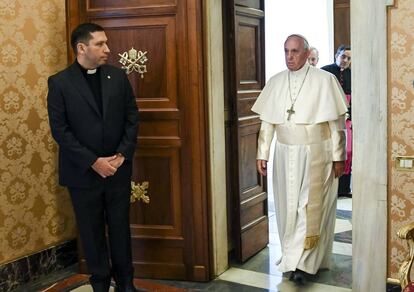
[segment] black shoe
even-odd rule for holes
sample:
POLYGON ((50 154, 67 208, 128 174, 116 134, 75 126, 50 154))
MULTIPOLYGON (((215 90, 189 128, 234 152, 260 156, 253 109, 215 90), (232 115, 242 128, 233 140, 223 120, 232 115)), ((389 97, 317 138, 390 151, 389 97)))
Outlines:
POLYGON ((294 276, 295 272, 293 270, 291 273, 290 271, 289 280, 289 281, 293 281, 294 280, 294 276))
POLYGON ((109 290, 110 286, 110 278, 97 280, 95 278, 91 277, 90 277, 89 281, 91 286, 94 292, 106 292, 109 290))
POLYGON ((293 275, 292 280, 296 284, 301 286, 306 284, 307 280, 307 278, 306 273, 298 269, 296 269, 295 272, 292 272, 293 275))

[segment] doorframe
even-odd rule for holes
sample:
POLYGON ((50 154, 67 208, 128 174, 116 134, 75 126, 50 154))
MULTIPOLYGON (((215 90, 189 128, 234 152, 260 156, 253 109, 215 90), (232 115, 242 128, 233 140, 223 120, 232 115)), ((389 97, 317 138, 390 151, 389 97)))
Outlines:
POLYGON ((210 0, 208 1, 203 1, 203 11, 204 27, 203 31, 205 71, 205 93, 207 101, 208 131, 208 176, 210 231, 211 248, 210 253, 211 267, 211 271, 213 278, 228 270, 228 245, 227 222, 227 200, 226 175, 225 134, 224 93, 224 80, 223 37, 222 0, 210 0))
POLYGON ((387 275, 387 183, 387 96, 387 7, 394 4, 394 0, 369 0, 363 1, 351 0, 350 8, 351 14, 352 82, 353 144, 353 230, 352 234, 353 242, 353 291, 385 291, 387 275))
MULTIPOLYGON (((387 274, 387 82, 387 7, 394 4, 394 0, 351 0, 351 40, 353 59, 352 71, 353 97, 352 111, 354 128, 353 149, 353 243, 352 269, 353 273, 353 291, 385 291, 387 274), (366 161, 365 157, 370 157, 370 164, 366 161)), ((214 164, 216 168, 210 167, 210 187, 211 217, 220 220, 210 220, 213 245, 213 274, 217 276, 227 267, 227 246, 223 239, 227 239, 225 219, 225 207, 226 203, 224 174, 217 180, 211 179, 225 173, 225 165, 212 153, 224 145, 224 105, 220 104, 224 97, 221 79, 222 73, 222 40, 221 19, 214 17, 221 14, 221 0, 211 0, 204 8, 204 15, 206 32, 204 36, 206 61, 208 108, 209 122, 210 166, 214 164), (212 117, 217 114, 222 121, 221 125, 212 117), (218 241, 219 235, 224 236, 218 241)))

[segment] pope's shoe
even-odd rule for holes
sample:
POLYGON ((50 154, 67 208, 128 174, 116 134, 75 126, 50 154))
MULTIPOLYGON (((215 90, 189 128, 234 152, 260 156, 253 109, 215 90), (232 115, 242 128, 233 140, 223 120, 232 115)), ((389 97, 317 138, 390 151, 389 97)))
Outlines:
POLYGON ((292 281, 293 281, 298 285, 305 285, 307 280, 306 277, 306 273, 298 269, 297 268, 293 274, 292 281))

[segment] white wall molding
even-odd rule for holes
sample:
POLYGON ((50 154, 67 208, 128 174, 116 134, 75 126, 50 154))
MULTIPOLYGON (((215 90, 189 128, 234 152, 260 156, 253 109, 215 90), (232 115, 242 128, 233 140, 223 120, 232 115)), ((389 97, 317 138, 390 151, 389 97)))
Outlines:
POLYGON ((366 291, 386 291, 387 265, 387 58, 387 22, 386 5, 390 5, 394 1, 384 0, 351 0, 351 33, 352 55, 352 102, 353 130, 353 268, 353 291, 359 292, 366 291))
POLYGON ((213 259, 213 273, 216 277, 228 269, 228 250, 226 196, 225 139, 224 98, 224 83, 223 60, 223 40, 222 5, 221 0, 210 0, 204 2, 203 7, 205 23, 204 21, 205 61, 206 69, 205 71, 207 83, 208 117, 209 149, 209 173, 210 179, 209 183, 211 208, 211 219, 210 223, 213 248, 212 247, 213 259))

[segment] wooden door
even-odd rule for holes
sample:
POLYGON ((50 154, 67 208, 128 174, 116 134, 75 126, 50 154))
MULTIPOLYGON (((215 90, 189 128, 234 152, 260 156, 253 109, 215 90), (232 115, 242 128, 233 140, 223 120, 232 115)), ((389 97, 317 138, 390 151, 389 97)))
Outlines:
POLYGON ((229 221, 230 235, 238 260, 245 261, 268 245, 268 237, 267 195, 265 187, 265 180, 257 173, 256 166, 257 139, 260 126, 260 121, 257 115, 250 110, 252 106, 260 93, 265 83, 264 48, 264 0, 233 0, 225 2, 224 12, 225 32, 226 95, 225 100, 227 114, 226 129, 226 146, 228 190, 228 212, 232 217, 229 221))
POLYGON ((201 29, 201 0, 128 0, 124 1, 104 0, 85 0, 79 1, 69 0, 67 4, 69 32, 80 22, 88 21, 98 23, 105 28, 111 53, 108 63, 121 68, 120 55, 127 53, 132 48, 145 54, 146 61, 138 64, 147 66, 142 74, 134 71, 128 75, 134 91, 139 109, 140 120, 138 142, 134 160, 133 181, 140 183, 145 181, 149 182, 148 194, 150 198, 149 205, 139 201, 132 204, 131 217, 131 228, 135 276, 140 277, 202 281, 210 278, 208 229, 207 222, 205 112, 203 89, 203 69, 201 29))
POLYGON ((334 52, 336 52, 337 48, 342 44, 346 45, 350 45, 350 0, 335 0, 334 3, 334 52))

